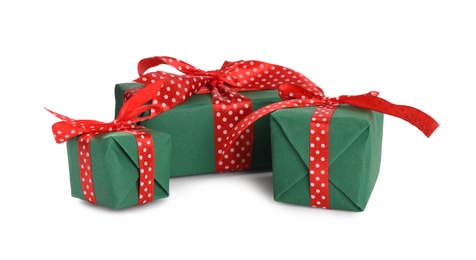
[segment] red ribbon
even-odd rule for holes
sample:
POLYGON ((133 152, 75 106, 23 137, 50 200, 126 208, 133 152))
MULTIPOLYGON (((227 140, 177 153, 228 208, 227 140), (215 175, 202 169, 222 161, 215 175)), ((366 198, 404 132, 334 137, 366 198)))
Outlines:
POLYGON ((62 120, 52 125, 52 130, 56 143, 62 143, 74 137, 79 136, 78 144, 78 148, 80 171, 80 177, 85 200, 90 202, 96 205, 96 199, 92 177, 93 173, 90 158, 90 140, 96 135, 101 133, 117 131, 127 132, 135 136, 138 150, 139 170, 140 171, 139 178, 140 183, 138 203, 146 203, 152 201, 154 197, 154 149, 153 140, 151 134, 141 130, 145 128, 134 124, 152 117, 151 116, 140 117, 142 113, 148 110, 159 110, 155 104, 149 104, 151 93, 154 95, 157 90, 152 86, 132 97, 126 102, 119 112, 115 120, 108 123, 92 120, 75 120, 47 109, 51 113, 62 120))
POLYGON ((316 110, 311 118, 310 133, 309 171, 310 185, 310 202, 313 207, 326 208, 330 208, 328 171, 329 137, 328 132, 332 114, 340 104, 346 104, 383 113, 398 117, 414 125, 429 138, 439 125, 434 119, 425 113, 415 108, 409 106, 393 104, 379 97, 378 92, 374 91, 362 95, 350 96, 341 96, 334 98, 326 97, 321 89, 317 87, 312 87, 304 88, 290 84, 283 84, 279 89, 279 95, 283 101, 272 104, 257 110, 249 115, 237 124, 226 138, 224 157, 230 152, 229 146, 234 143, 243 132, 256 121, 263 116, 277 110, 284 108, 313 106, 317 106, 316 110))
MULTIPOLYGON (((217 172, 240 170, 250 168, 253 142, 253 130, 252 126, 239 135, 239 139, 232 143, 228 149, 229 153, 224 156, 225 144, 225 139, 228 134, 238 123, 252 112, 252 101, 237 91, 243 91, 276 89, 285 82, 303 87, 315 87, 311 81, 298 72, 282 66, 253 60, 249 61, 225 62, 219 70, 206 71, 198 69, 191 65, 175 58, 163 56, 142 59, 138 64, 138 72, 140 76, 135 82, 145 84, 147 89, 150 85, 161 85, 156 96, 152 98, 152 103, 159 107, 161 112, 168 110, 183 102, 195 94, 212 93, 213 115, 214 113, 215 162, 217 172), (185 74, 181 75, 160 71, 145 73, 148 69, 162 64, 169 65, 185 74), (158 80, 167 80, 158 84, 158 80)), ((124 100, 133 95, 143 91, 134 90, 124 93, 124 100)), ((152 111, 151 116, 156 115, 159 111, 152 111)))

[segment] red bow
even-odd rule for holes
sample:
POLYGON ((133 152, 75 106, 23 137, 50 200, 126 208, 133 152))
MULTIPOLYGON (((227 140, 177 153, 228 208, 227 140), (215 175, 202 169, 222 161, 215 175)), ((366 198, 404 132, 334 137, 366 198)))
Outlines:
MULTIPOLYGON (((167 110, 181 103, 194 94, 212 93, 213 103, 216 104, 220 103, 227 104, 246 97, 239 94, 238 91, 248 91, 257 90, 276 89, 281 85, 285 83, 289 83, 304 87, 310 86, 315 87, 311 81, 301 74, 291 69, 282 66, 254 60, 233 62, 225 61, 221 68, 217 70, 205 71, 197 68, 185 62, 172 57, 162 56, 153 57, 142 59, 138 64, 138 72, 140 77, 134 80, 147 86, 160 84, 164 86, 156 96, 151 96, 153 103, 161 107, 162 111, 167 110), (181 75, 160 71, 145 73, 151 68, 162 64, 171 66, 185 74, 181 75), (157 82, 168 77, 170 78, 165 82, 157 82)), ((158 111, 151 111, 157 114, 158 111)))
MULTIPOLYGON (((239 121, 243 119, 252 112, 252 101, 237 91, 245 91, 275 89, 285 83, 291 83, 304 88, 309 87, 315 87, 312 82, 301 74, 291 69, 278 65, 257 61, 247 61, 225 62, 220 69, 208 71, 200 70, 189 64, 174 58, 163 56, 158 56, 141 60, 138 65, 139 78, 134 81, 147 85, 138 93, 155 85, 161 85, 156 94, 152 96, 151 103, 156 105, 159 110, 151 110, 151 117, 174 107, 183 102, 194 94, 211 93, 214 113, 215 167, 217 172, 246 169, 250 167, 253 139, 253 130, 252 126, 245 132, 240 135, 240 141, 232 144, 231 151, 240 151, 240 153, 233 153, 226 156, 227 163, 221 162, 217 159, 223 154, 225 137, 239 121), (171 66, 185 74, 179 75, 160 71, 145 73, 148 69, 163 64, 171 66), (163 80, 167 78, 166 82, 159 83, 158 80, 163 80)), ((127 92, 125 96, 130 95, 134 92, 127 92)))
POLYGON ((96 134, 105 132, 131 130, 145 128, 135 124, 137 123, 151 118, 157 114, 146 116, 141 115, 148 110, 161 112, 161 108, 155 104, 149 104, 152 97, 155 97, 162 85, 159 83, 165 83, 165 78, 157 81, 157 84, 153 84, 143 89, 125 102, 114 121, 106 123, 94 120, 75 120, 45 108, 45 109, 63 121, 53 124, 52 129, 56 142, 61 143, 79 135, 90 133, 96 134))

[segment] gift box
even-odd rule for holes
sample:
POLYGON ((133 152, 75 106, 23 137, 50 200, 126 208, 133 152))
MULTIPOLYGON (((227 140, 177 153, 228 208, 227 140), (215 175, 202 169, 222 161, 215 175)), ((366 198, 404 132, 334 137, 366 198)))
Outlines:
MULTIPOLYGON (((169 110, 162 113, 150 119, 139 123, 144 127, 171 134, 173 139, 171 155, 171 177, 216 172, 216 158, 214 128, 214 116, 213 104, 211 94, 195 94, 182 103, 169 110)), ((254 131, 251 158, 251 164, 250 168, 267 167, 271 168, 271 159, 269 115, 253 125, 254 131)), ((251 99, 253 111, 260 108, 280 100, 277 90, 261 90, 257 91, 240 91, 239 93, 251 99)), ((137 83, 123 83, 115 85, 116 115, 121 108, 127 91, 140 89, 145 85, 137 83)))
MULTIPOLYGON (((284 84, 279 87, 279 94, 282 101, 271 104, 255 111, 242 120, 226 137, 225 142, 229 145, 236 141, 247 128, 258 121, 265 115, 271 114, 271 135, 273 170, 274 197, 276 201, 319 208, 355 211, 363 211, 367 205, 379 173, 381 155, 383 124, 383 115, 385 114, 400 118, 414 125, 428 137, 440 126, 432 117, 420 110, 410 106, 394 104, 380 97, 376 90, 360 95, 343 95, 336 97, 327 97, 318 86, 305 88, 291 84, 284 84)), ((222 156, 226 156, 232 150, 227 148, 222 156)))
MULTIPOLYGON (((330 122, 329 130, 328 170, 328 192, 330 208, 335 209, 354 211, 364 211, 378 177, 381 155, 383 124, 383 114, 373 111, 341 104, 333 113, 330 122)), ((310 163, 315 163, 310 151, 310 145, 320 145, 314 140, 310 140, 310 124, 315 124, 311 119, 315 112, 316 106, 299 108, 281 109, 271 114, 271 131, 273 166, 274 197, 276 201, 295 204, 311 206, 311 196, 310 191, 321 187, 310 187, 310 178, 319 178, 319 172, 310 177, 310 163)), ((320 161, 320 156, 316 155, 316 161, 320 161)))
MULTIPOLYGON (((78 144, 80 136, 72 138, 67 141, 67 150, 70 175, 71 195, 79 199, 91 201, 89 189, 93 188, 94 190, 95 204, 114 209, 120 209, 143 203, 143 199, 154 200, 164 198, 169 196, 170 161, 171 141, 170 135, 156 131, 148 130, 141 130, 150 134, 154 147, 147 152, 139 140, 132 133, 118 131, 96 134, 89 141, 89 150, 90 166, 86 166, 80 157, 84 152, 78 144), (152 158, 154 167, 150 168, 151 162, 144 161, 145 172, 141 172, 139 162, 140 155, 142 160, 152 158), (139 187, 149 184, 149 191, 145 187, 143 198, 139 191, 139 187), (80 168, 87 168, 86 177, 81 177, 80 168), (145 175, 143 181, 139 178, 140 172, 145 175), (148 170, 152 171, 151 177, 146 174, 148 170), (88 180, 91 175, 92 179, 88 180)), ((139 138, 144 137, 139 134, 139 138)))

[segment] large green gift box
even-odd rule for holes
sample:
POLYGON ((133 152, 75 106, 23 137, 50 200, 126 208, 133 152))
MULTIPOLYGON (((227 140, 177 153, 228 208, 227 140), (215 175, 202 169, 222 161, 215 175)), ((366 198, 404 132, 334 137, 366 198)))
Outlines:
MULTIPOLYGON (((329 189, 330 209, 336 209, 354 211, 364 211, 378 177, 381 155, 383 124, 383 114, 369 110, 341 104, 334 112, 330 121, 329 136, 329 189)), ((276 201, 310 206, 309 158, 310 142, 309 132, 311 119, 316 107, 281 109, 271 114, 271 134, 273 166, 274 197, 276 201)))
MULTIPOLYGON (((110 208, 117 209, 125 208, 138 204, 139 192, 139 166, 138 145, 134 135, 124 132, 108 132, 95 135, 90 141, 90 156, 92 172, 92 181, 97 204, 110 208)), ((154 170, 154 200, 169 197, 170 160, 171 142, 171 135, 151 130, 142 130, 150 133, 154 144, 154 170)), ((83 192, 80 178, 78 154, 78 136, 67 141, 67 150, 70 174, 71 192, 72 196, 84 200, 83 192)))
MULTIPOLYGON (((216 172, 214 138, 214 117, 211 94, 195 94, 183 103, 148 120, 139 123, 147 128, 172 134, 171 168, 171 177, 216 172)), ((268 115, 254 124, 254 139, 252 151, 251 168, 264 167, 271 167, 271 152, 269 120, 269 115, 268 115)), ((241 91, 240 93, 252 100, 252 109, 255 110, 280 100, 277 90, 241 91)), ((144 85, 137 83, 123 83, 115 85, 116 116, 123 103, 124 95, 124 91, 136 88, 142 88, 144 85)))

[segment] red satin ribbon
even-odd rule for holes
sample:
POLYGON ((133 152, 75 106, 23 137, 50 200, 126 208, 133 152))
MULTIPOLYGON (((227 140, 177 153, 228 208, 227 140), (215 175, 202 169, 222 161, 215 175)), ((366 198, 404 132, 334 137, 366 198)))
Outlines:
POLYGON ((151 116, 139 117, 142 113, 148 110, 159 110, 156 105, 148 104, 150 99, 151 94, 158 90, 152 86, 142 93, 135 95, 126 102, 114 121, 107 123, 94 120, 75 120, 47 109, 51 113, 62 120, 52 125, 53 135, 57 143, 62 143, 74 137, 79 136, 78 145, 78 152, 80 177, 85 200, 90 202, 96 205, 96 199, 92 177, 93 173, 90 158, 90 140, 96 135, 101 133, 117 131, 127 132, 135 136, 138 150, 139 170, 139 180, 140 182, 138 203, 146 203, 152 201, 154 197, 154 148, 152 136, 148 132, 140 130, 145 128, 134 124, 152 117, 151 116))
MULTIPOLYGON (((177 59, 164 56, 158 56, 141 60, 138 64, 138 72, 140 76, 135 82, 145 84, 147 89, 152 85, 161 85, 156 96, 152 98, 152 103, 159 107, 161 112, 168 110, 183 102, 195 94, 211 93, 214 114, 215 162, 217 172, 242 170, 250 167, 253 141, 253 130, 252 126, 239 135, 239 139, 232 143, 228 149, 229 153, 223 154, 225 147, 225 138, 232 129, 242 120, 252 112, 252 101, 237 91, 243 91, 276 89, 285 82, 305 88, 315 87, 311 81, 298 72, 282 66, 253 60, 249 61, 225 62, 219 70, 205 71, 177 59), (160 71, 145 73, 151 68, 162 64, 169 65, 185 74, 181 75, 160 71), (156 81, 164 80, 168 77, 166 81, 161 84, 156 81)), ((124 100, 129 96, 143 91, 135 90, 125 93, 124 100)), ((160 112, 152 111, 151 117, 160 112)))
POLYGON ((321 89, 317 87, 304 88, 290 84, 283 84, 279 89, 279 95, 283 101, 272 104, 257 110, 252 113, 237 124, 226 138, 225 150, 224 155, 229 154, 229 146, 238 139, 239 135, 261 117, 274 111, 284 108, 313 106, 317 106, 315 112, 311 118, 310 131, 310 148, 309 167, 310 189, 310 202, 313 207, 326 208, 330 208, 328 171, 329 135, 328 135, 330 120, 335 109, 341 104, 346 104, 379 112, 398 117, 414 125, 429 138, 439 125, 434 119, 425 113, 415 108, 409 106, 393 104, 379 97, 378 92, 374 91, 362 95, 350 96, 341 96, 334 98, 330 98, 326 97, 321 89))

